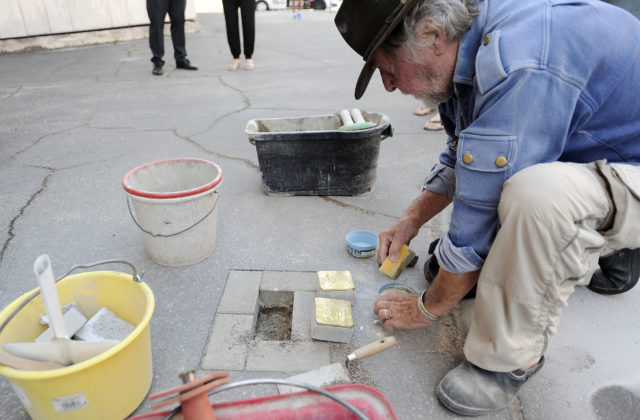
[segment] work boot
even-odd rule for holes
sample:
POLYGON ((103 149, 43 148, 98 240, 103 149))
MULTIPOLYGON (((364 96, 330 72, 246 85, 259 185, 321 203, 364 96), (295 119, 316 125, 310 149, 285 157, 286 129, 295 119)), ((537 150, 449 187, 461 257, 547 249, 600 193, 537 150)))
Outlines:
POLYGON ((496 372, 485 370, 472 364, 466 360, 454 369, 448 372, 438 385, 436 391, 439 399, 446 407, 456 413, 468 416, 478 416, 483 415, 506 408, 516 397, 523 384, 544 365, 544 356, 538 363, 526 371, 521 369, 509 372, 496 372))
MULTIPOLYGON (((427 260, 424 265, 424 273, 425 279, 430 286, 435 279, 438 273, 440 267, 436 257, 433 254, 438 243, 440 239, 438 238, 429 244, 428 252, 430 256, 427 260)), ((462 298, 464 299, 471 299, 475 298, 477 286, 475 284, 472 289, 462 298)))
POLYGON ((595 271, 589 284, 588 288, 593 291, 602 294, 617 294, 625 292, 633 288, 637 283, 640 276, 640 248, 634 249, 625 248, 599 259, 599 269, 595 271))

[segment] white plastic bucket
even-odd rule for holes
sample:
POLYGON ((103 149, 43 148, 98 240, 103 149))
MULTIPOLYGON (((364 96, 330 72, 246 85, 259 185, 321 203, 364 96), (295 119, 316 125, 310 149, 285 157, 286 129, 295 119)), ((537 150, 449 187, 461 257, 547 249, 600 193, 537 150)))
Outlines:
POLYGON ((134 222, 143 232, 144 245, 151 259, 157 263, 166 266, 178 267, 194 264, 203 260, 212 254, 215 248, 217 221, 216 208, 219 197, 218 188, 222 181, 222 169, 213 162, 194 158, 177 158, 147 163, 132 170, 123 177, 122 184, 133 205, 133 213, 130 204, 129 209, 134 222))

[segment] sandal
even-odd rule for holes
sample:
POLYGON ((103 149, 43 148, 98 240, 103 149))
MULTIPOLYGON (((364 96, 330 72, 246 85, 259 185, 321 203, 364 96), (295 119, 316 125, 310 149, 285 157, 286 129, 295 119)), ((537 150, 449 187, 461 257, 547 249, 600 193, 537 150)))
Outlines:
POLYGON ((254 68, 254 64, 252 59, 246 59, 245 61, 244 70, 253 70, 254 68))
POLYGON ((424 116, 429 114, 433 112, 434 109, 433 108, 423 107, 418 107, 414 112, 414 114, 420 116, 424 116))
POLYGON ((440 116, 439 114, 432 118, 424 125, 423 129, 429 131, 438 131, 443 129, 444 128, 441 121, 440 116))

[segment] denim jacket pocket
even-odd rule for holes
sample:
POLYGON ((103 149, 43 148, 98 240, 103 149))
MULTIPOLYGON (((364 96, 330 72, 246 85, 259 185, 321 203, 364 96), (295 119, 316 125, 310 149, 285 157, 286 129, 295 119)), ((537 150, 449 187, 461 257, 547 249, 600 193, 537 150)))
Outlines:
POLYGON ((457 155, 456 176, 456 197, 470 204, 493 207, 497 207, 504 182, 512 175, 514 158, 517 144, 515 136, 507 135, 480 135, 468 133, 463 133, 460 137, 460 142, 457 155))

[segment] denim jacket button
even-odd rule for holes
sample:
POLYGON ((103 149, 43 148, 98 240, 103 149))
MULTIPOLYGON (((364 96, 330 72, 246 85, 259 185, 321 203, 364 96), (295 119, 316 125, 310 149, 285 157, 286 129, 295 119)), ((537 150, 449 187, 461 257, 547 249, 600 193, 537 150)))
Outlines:
POLYGON ((507 164, 507 160, 506 157, 502 156, 498 156, 500 157, 496 158, 495 163, 498 167, 503 167, 507 164))
POLYGON ((470 153, 466 153, 463 157, 463 162, 467 164, 469 164, 473 161, 473 157, 470 153))

